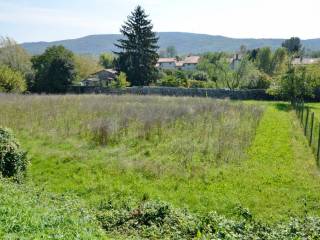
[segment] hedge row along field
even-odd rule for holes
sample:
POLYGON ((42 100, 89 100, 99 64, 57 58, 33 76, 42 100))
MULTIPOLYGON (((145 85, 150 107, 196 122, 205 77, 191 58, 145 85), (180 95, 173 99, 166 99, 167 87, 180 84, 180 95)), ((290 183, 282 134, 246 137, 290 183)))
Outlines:
MULTIPOLYGON (((18 188, 33 186, 46 192, 52 192, 57 196, 68 196, 65 205, 71 199, 84 203, 84 209, 90 209, 90 216, 95 216, 97 221, 89 222, 101 229, 112 239, 179 239, 206 238, 249 239, 253 238, 268 239, 314 237, 319 228, 319 219, 311 216, 320 216, 320 178, 311 152, 294 115, 286 104, 257 102, 240 102, 199 98, 178 98, 150 96, 102 96, 92 95, 36 96, 0 95, 0 125, 12 129, 31 161, 27 174, 26 183, 18 188)), ((8 208, 12 207, 17 200, 13 199, 8 208)), ((77 230, 71 226, 69 234, 77 230)), ((92 234, 99 234, 92 227, 92 234)), ((34 219, 41 218, 42 211, 34 219)), ((5 190, 0 193, 5 198, 5 190)), ((54 217, 55 211, 48 218, 54 217)))

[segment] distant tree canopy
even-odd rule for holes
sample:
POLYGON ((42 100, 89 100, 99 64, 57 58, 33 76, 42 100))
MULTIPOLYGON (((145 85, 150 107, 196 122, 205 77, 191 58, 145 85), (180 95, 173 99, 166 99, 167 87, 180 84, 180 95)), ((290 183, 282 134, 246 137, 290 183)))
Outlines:
POLYGON ((31 71, 31 66, 30 57, 28 53, 14 40, 8 37, 0 37, 0 65, 5 65, 16 71, 20 72, 24 75, 29 74, 31 71))
POLYGON ((288 52, 292 54, 293 53, 299 53, 301 51, 302 47, 302 46, 300 38, 296 37, 293 37, 289 39, 284 41, 282 44, 282 47, 286 48, 288 51, 288 52))
POLYGON ((94 57, 89 55, 74 55, 75 64, 77 76, 76 79, 76 81, 80 81, 88 77, 89 75, 102 69, 102 65, 101 67, 100 65, 97 58, 94 57))
POLYGON ((47 49, 42 55, 32 57, 32 67, 35 73, 34 81, 31 87, 33 91, 37 92, 54 93, 63 93, 67 91, 68 86, 72 84, 76 77, 75 65, 74 58, 74 54, 62 46, 54 46, 47 49))
POLYGON ((168 57, 172 58, 177 56, 178 54, 177 55, 177 51, 175 47, 176 46, 168 46, 166 50, 167 56, 168 57))
POLYGON ((158 48, 158 39, 155 32, 153 32, 153 26, 151 22, 142 7, 138 6, 132 13, 120 30, 124 37, 123 39, 118 40, 118 43, 114 45, 120 49, 120 51, 115 53, 118 57, 116 64, 117 71, 125 72, 131 85, 140 86, 148 85, 156 80, 157 75, 157 71, 155 66, 159 57, 157 52, 158 48))
POLYGON ((269 47, 265 47, 265 48, 251 50, 248 55, 249 59, 255 63, 258 69, 264 73, 270 75, 268 76, 273 76, 282 73, 286 70, 286 65, 288 61, 288 56, 287 52, 285 48, 279 48, 274 52, 273 53, 269 47))
POLYGON ((113 54, 109 53, 104 53, 100 55, 99 60, 100 65, 101 65, 105 68, 107 69, 112 68, 114 68, 114 64, 115 58, 113 54))
POLYGON ((302 99, 305 97, 310 97, 314 94, 313 93, 315 82, 315 80, 312 75, 308 72, 306 67, 304 66, 296 67, 290 66, 287 71, 287 72, 282 75, 281 76, 279 82, 278 82, 275 94, 283 97, 293 102, 294 101, 298 99, 302 99))

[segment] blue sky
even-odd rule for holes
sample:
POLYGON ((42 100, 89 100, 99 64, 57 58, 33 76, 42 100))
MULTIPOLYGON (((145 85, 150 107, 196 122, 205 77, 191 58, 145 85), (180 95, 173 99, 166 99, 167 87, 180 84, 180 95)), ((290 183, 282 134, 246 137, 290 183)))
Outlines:
POLYGON ((75 38, 93 34, 118 33, 120 26, 135 6, 139 4, 143 6, 153 21, 155 31, 170 31, 191 32, 242 38, 246 37, 263 38, 287 38, 291 36, 298 36, 304 39, 320 38, 320 16, 319 12, 320 6, 320 0, 188 0, 51 0, 0 0, 0 35, 12 37, 19 42, 34 41, 48 41, 75 38))

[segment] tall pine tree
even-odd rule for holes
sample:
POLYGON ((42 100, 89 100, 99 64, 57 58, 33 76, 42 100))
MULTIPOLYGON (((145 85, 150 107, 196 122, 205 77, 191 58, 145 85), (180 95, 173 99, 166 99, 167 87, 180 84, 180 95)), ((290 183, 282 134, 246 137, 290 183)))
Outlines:
POLYGON ((156 66, 159 57, 157 51, 159 48, 157 44, 158 40, 156 33, 152 31, 153 25, 144 11, 141 6, 137 6, 120 30, 123 36, 123 39, 118 40, 118 43, 114 45, 119 48, 120 52, 115 52, 118 56, 116 67, 118 71, 125 72, 132 86, 146 86, 153 82, 156 78, 157 73, 156 66))

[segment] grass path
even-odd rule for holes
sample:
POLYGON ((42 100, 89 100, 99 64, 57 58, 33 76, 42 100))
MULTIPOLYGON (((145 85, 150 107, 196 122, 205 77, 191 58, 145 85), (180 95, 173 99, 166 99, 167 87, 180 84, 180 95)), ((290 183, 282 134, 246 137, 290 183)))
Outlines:
POLYGON ((286 112, 286 108, 272 106, 268 108, 257 132, 257 136, 255 141, 249 152, 250 160, 246 162, 246 170, 244 180, 238 183, 246 189, 240 193, 243 199, 249 198, 248 208, 259 211, 258 215, 265 219, 280 218, 292 215, 302 215, 305 210, 313 214, 320 214, 320 181, 319 172, 316 166, 314 157, 311 152, 303 135, 299 124, 293 112, 286 112))

